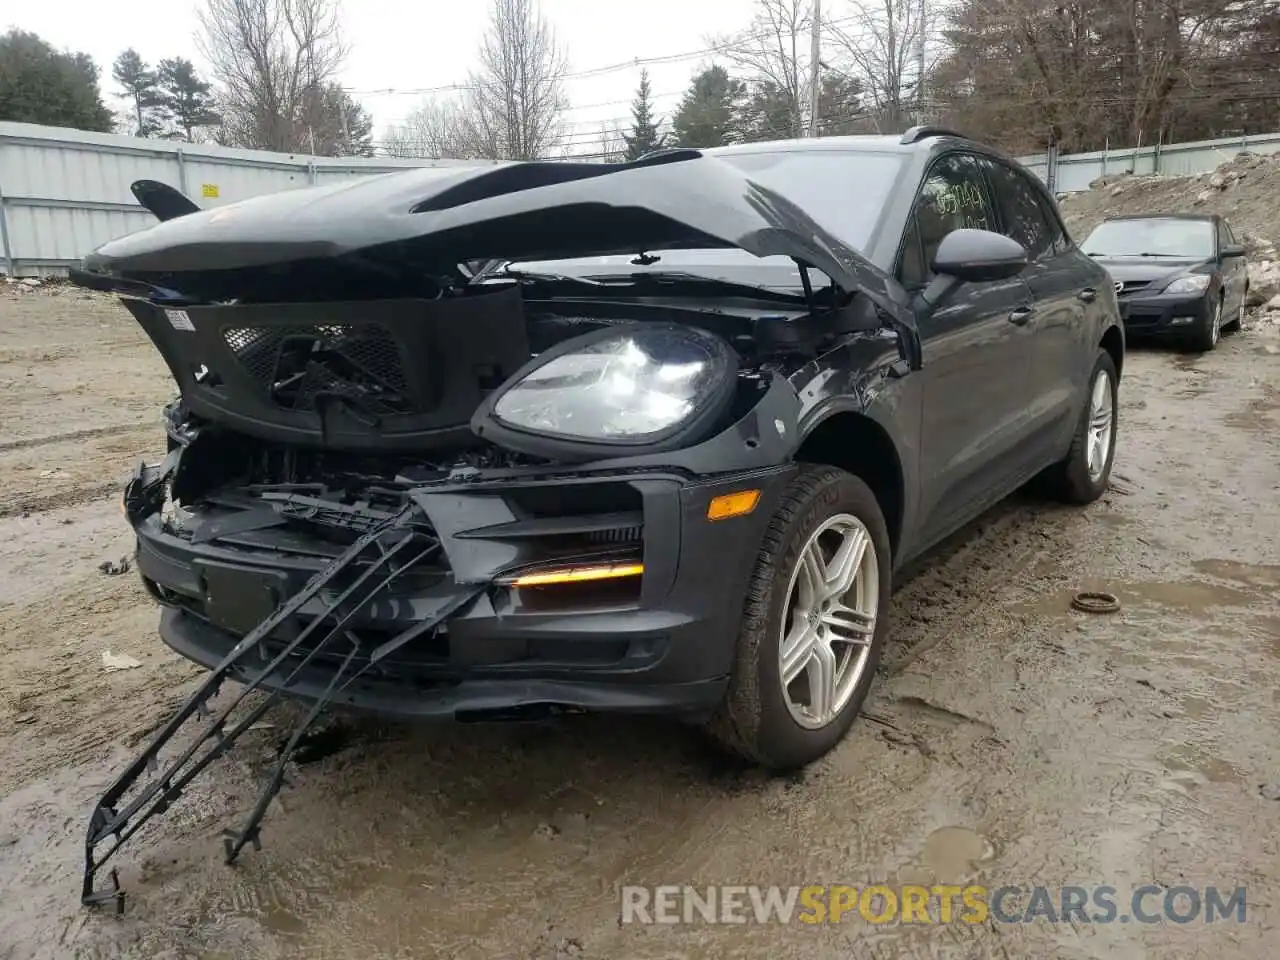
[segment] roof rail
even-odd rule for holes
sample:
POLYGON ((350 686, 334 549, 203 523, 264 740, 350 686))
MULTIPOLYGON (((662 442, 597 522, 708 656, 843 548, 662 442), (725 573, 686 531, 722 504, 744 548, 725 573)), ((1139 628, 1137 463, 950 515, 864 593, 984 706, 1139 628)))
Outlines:
POLYGON ((901 137, 899 142, 904 145, 915 143, 927 137, 942 136, 966 139, 965 135, 945 127, 927 124, 911 126, 901 137))

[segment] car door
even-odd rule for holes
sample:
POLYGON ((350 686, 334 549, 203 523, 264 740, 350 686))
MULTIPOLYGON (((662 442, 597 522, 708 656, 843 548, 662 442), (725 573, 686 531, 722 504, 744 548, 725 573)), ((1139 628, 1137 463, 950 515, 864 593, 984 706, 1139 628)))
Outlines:
POLYGON ((1023 273, 1036 305, 1026 328, 1031 338, 1032 387, 1027 406, 1028 457, 1043 466, 1061 457, 1078 414, 1082 392, 1091 370, 1080 363, 1083 356, 1092 364, 1093 352, 1085 342, 1090 328, 1087 315, 1089 305, 1105 295, 1088 263, 1072 248, 1057 213, 1031 175, 1001 160, 992 160, 992 180, 1003 232, 1029 250, 1029 264, 1023 273))
MULTIPOLYGON (((1030 336, 1025 325, 1030 316, 1031 296, 1027 284, 1019 278, 1002 281, 964 284, 919 318, 923 365, 916 375, 922 377, 922 408, 919 492, 921 535, 925 543, 937 540, 1009 492, 1020 472, 1025 436, 1025 409, 1030 393, 1030 336)), ((899 279, 908 290, 922 290, 932 278, 930 266, 942 238, 958 227, 993 229, 998 221, 986 174, 986 159, 975 154, 954 151, 935 158, 923 179, 905 235, 899 263, 899 279)))
POLYGON ((1229 323, 1235 319, 1246 296, 1247 274, 1247 261, 1245 257, 1222 257, 1222 251, 1230 246, 1236 245, 1237 241, 1227 220, 1218 220, 1217 247, 1224 286, 1224 300, 1223 323, 1229 323))

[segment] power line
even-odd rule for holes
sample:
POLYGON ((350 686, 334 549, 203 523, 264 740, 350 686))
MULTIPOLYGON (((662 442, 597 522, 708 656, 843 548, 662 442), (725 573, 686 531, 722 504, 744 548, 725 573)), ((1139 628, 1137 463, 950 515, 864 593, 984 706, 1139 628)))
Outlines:
MULTIPOLYGON (((629 60, 579 71, 569 72, 555 78, 546 78, 540 82, 550 82, 599 76, 638 67, 691 60, 713 53, 730 51, 757 40, 767 39, 774 35, 774 31, 764 30, 686 52, 675 54, 633 58, 629 60)), ((454 83, 434 87, 404 88, 389 87, 385 88, 361 89, 343 87, 344 91, 354 96, 413 95, 423 96, 438 93, 459 92, 476 89, 477 85, 469 83, 454 83)), ((860 15, 825 21, 827 27, 863 19, 860 15)))

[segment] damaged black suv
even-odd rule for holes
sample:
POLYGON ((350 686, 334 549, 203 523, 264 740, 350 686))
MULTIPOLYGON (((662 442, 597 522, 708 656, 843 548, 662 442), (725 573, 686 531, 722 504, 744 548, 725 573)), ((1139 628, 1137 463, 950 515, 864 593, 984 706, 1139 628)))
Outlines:
POLYGON ((77 283, 118 293, 164 357, 182 394, 166 411, 169 456, 136 472, 124 497, 143 582, 162 607, 161 636, 175 651, 232 679, 318 704, 337 703, 407 717, 491 719, 558 711, 664 712, 701 722, 728 747, 772 769, 802 766, 833 748, 859 712, 884 643, 891 582, 903 564, 1038 474, 1070 502, 1092 502, 1109 484, 1124 339, 1111 280, 1069 240, 1051 196, 1020 165, 948 131, 919 127, 900 137, 854 137, 661 152, 628 164, 545 163, 425 168, 270 195, 199 212, 155 185, 135 191, 164 222, 102 246, 73 275, 77 283))

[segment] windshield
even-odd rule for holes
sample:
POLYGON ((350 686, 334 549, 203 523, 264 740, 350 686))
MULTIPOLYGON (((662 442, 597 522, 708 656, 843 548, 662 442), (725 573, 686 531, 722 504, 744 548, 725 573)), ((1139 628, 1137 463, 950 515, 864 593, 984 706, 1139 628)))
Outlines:
MULTIPOLYGON (((745 172, 753 181, 792 200, 819 224, 853 248, 864 252, 889 198, 903 160, 898 154, 843 151, 779 151, 722 155, 721 159, 745 172)), ((528 273, 547 273, 571 276, 612 276, 645 272, 658 273, 679 272, 771 289, 793 290, 801 287, 800 272, 792 259, 782 256, 758 258, 738 248, 721 249, 647 251, 652 263, 634 264, 632 254, 509 264, 509 270, 528 273)))
POLYGON ((1148 256, 1205 259, 1213 257, 1215 248, 1215 231, 1212 221, 1174 218, 1152 218, 1105 221, 1091 233, 1081 247, 1090 256, 1148 256))

